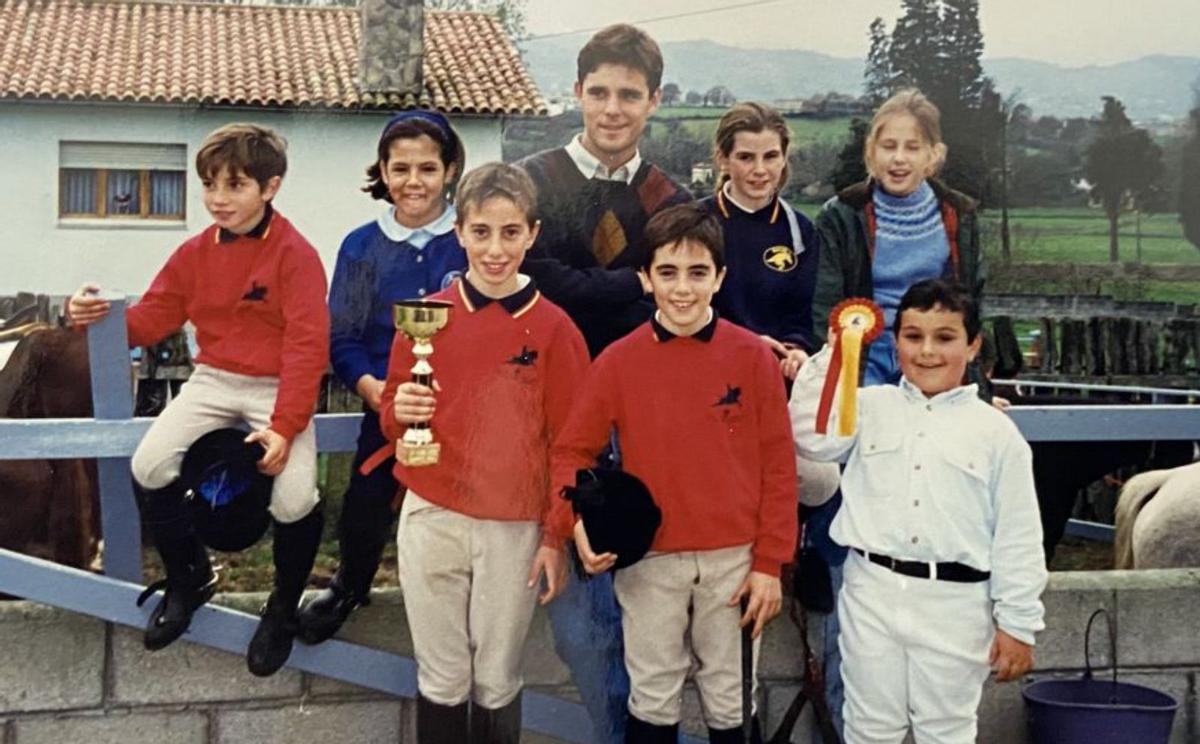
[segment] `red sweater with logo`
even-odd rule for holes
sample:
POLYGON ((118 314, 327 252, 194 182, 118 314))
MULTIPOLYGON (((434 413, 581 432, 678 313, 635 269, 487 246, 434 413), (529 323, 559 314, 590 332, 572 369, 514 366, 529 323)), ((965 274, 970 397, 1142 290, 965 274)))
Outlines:
POLYGON ((710 340, 676 336, 660 342, 651 323, 644 324, 603 352, 592 365, 563 432, 553 448, 552 493, 574 483, 576 469, 589 467, 608 441, 611 427, 616 427, 624 470, 645 482, 664 517, 650 550, 671 552, 708 550, 752 543, 752 570, 776 576, 793 555, 797 534, 797 483, 791 427, 778 363, 761 338, 726 321, 718 320, 710 340))
POLYGON ((234 373, 259 377, 280 377, 270 428, 290 441, 308 425, 315 409, 321 380, 329 364, 329 316, 325 298, 327 286, 325 272, 317 252, 289 221, 276 211, 261 238, 240 236, 229 242, 219 241, 219 229, 215 224, 182 244, 157 274, 146 293, 126 313, 130 347, 155 344, 181 328, 189 319, 195 327, 199 352, 196 362, 234 373))
MULTIPOLYGON (((428 358, 440 389, 431 425, 435 441, 442 445, 437 465, 409 468, 397 462, 394 471, 397 480, 430 502, 475 518, 511 521, 548 521, 549 447, 565 421, 574 392, 590 361, 582 335, 563 311, 544 298, 530 285, 509 298, 480 306, 471 299, 461 280, 429 298, 452 302, 448 324, 432 338, 433 354, 428 358)), ((391 442, 400 438, 408 426, 394 420, 393 405, 398 385, 411 379, 412 343, 403 333, 395 333, 381 405, 381 430, 391 442)))

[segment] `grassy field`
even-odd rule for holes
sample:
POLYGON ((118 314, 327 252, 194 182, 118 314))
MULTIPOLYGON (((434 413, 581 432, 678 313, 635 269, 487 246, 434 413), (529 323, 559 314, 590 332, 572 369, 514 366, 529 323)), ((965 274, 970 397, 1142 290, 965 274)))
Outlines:
MULTIPOLYGON (((682 128, 705 141, 711 141, 720 115, 725 111, 721 108, 681 107, 661 108, 650 121, 651 130, 664 126, 666 121, 679 121, 682 128)), ((840 144, 845 141, 849 133, 849 118, 818 119, 803 117, 786 117, 793 139, 791 146, 802 148, 811 143, 824 140, 840 144)))
MULTIPOLYGON (((1108 261, 1109 240, 1107 219, 1101 209, 1079 208, 1025 208, 1010 210, 1011 243, 1013 260, 1019 262, 1039 261, 1083 263, 1104 263, 1108 261)), ((1200 251, 1183 237, 1181 225, 1175 213, 1141 216, 1141 260, 1145 263, 1200 263, 1200 251)), ((1124 214, 1119 223, 1119 250, 1121 261, 1135 261, 1138 255, 1138 232, 1136 215, 1124 214)), ((1000 256, 1000 213, 993 209, 985 212, 981 227, 985 250, 989 256, 1000 256)))

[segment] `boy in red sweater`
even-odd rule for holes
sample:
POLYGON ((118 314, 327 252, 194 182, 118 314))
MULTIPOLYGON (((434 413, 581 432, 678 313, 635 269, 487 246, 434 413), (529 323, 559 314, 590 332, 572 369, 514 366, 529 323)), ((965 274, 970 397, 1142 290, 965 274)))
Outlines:
POLYGON ((402 334, 395 335, 380 409, 383 434, 394 444, 408 424, 429 421, 441 446, 439 463, 423 467, 395 466, 396 479, 407 485, 397 536, 399 574, 418 667, 417 741, 421 744, 517 744, 520 734, 521 653, 536 604, 546 604, 560 592, 566 575, 563 551, 570 527, 550 530, 549 446, 565 421, 576 382, 585 372, 589 356, 582 336, 563 311, 542 297, 530 279, 517 270, 539 231, 533 213, 537 193, 527 174, 515 167, 494 162, 468 173, 457 189, 457 234, 469 261, 466 276, 430 298, 452 302, 448 324, 435 336, 432 362, 437 380, 432 388, 408 381, 414 361, 412 342, 402 334), (547 588, 538 596, 538 582, 544 573, 547 588))
MULTIPOLYGON (((758 336, 718 318, 709 305, 725 274, 721 224, 694 203, 661 210, 647 223, 646 236, 650 251, 639 277, 659 308, 651 320, 605 350, 592 366, 552 453, 552 494, 574 483, 577 469, 590 467, 616 428, 624 469, 646 483, 662 512, 662 523, 646 558, 616 573, 615 588, 622 611, 627 665, 631 679, 626 742, 674 742, 679 726, 682 688, 693 656, 700 660, 696 677, 712 742, 741 742, 740 628, 752 624, 755 639, 781 608, 780 568, 792 556, 797 533, 794 460, 791 429, 776 359, 758 336), (738 606, 744 598, 749 603, 743 615, 738 606)), ((581 559, 589 573, 605 572, 615 564, 616 554, 594 554, 580 521, 573 532, 581 559)))
MULTIPOLYGON (((273 520, 275 577, 273 590, 247 652, 248 668, 259 677, 274 674, 286 661, 292 648, 296 609, 314 561, 323 523, 317 504, 315 431, 311 425, 321 379, 328 365, 329 332, 325 273, 317 252, 293 225, 270 206, 286 170, 286 142, 271 129, 239 122, 212 131, 196 154, 196 168, 203 185, 203 202, 215 223, 179 246, 126 317, 130 346, 152 345, 192 322, 199 348, 194 371, 180 393, 157 418, 134 453, 131 466, 138 503, 166 570, 165 593, 149 618, 143 642, 149 651, 164 648, 185 632, 196 609, 212 596, 217 581, 204 547, 198 539, 179 479, 182 460, 190 444, 208 431, 244 422, 253 429, 246 439, 264 447, 258 469, 274 478, 270 509, 273 520)), ((110 305, 95 295, 100 287, 88 284, 69 299, 68 314, 75 326, 86 326, 106 316, 110 305)))

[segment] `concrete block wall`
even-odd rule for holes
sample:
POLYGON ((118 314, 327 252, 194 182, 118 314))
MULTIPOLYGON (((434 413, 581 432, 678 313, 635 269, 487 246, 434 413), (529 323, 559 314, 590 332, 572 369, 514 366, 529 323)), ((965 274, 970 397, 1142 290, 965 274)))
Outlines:
MULTIPOLYGON (((309 744, 413 741, 413 703, 332 680, 288 670, 263 681, 247 673, 242 657, 183 642, 151 655, 143 650, 139 631, 27 602, 2 602, 0 614, 0 744, 123 744, 142 741, 158 744, 309 744)), ((1170 694, 1180 701, 1171 743, 1200 744, 1200 724, 1197 717, 1197 678, 1200 673, 1200 570, 1053 574, 1045 597, 1048 629, 1040 636, 1034 678, 1079 676, 1083 667, 1083 631, 1088 615, 1099 606, 1110 610, 1118 630, 1117 650, 1122 680, 1145 684, 1170 694)), ((799 686, 798 631, 783 617, 771 626, 762 646, 760 699, 772 732, 799 686)), ((395 591, 378 592, 372 606, 359 612, 343 632, 343 638, 411 655, 401 596, 395 591)), ((987 683, 980 713, 980 743, 1022 744, 1027 740, 1020 685, 987 683)), ((538 612, 526 650, 525 677, 528 688, 575 699, 566 668, 556 658, 545 614, 538 612)), ((702 733, 699 700, 690 689, 685 700, 688 731, 702 733)), ((1093 665, 1108 665, 1108 643, 1101 627, 1093 635, 1093 665)), ((252 595, 225 595, 218 602, 251 611, 263 600, 252 595)), ((809 742, 807 710, 792 740, 809 742)), ((553 740, 528 734, 523 740, 529 744, 552 744, 553 740)))

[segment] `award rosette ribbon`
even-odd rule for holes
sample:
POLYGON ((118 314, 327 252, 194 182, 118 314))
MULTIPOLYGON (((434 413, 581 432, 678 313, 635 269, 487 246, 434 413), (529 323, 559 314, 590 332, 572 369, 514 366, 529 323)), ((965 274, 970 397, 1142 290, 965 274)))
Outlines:
POLYGON ((883 332, 885 323, 883 310, 871 300, 863 298, 850 298, 838 304, 830 314, 830 327, 835 334, 832 355, 820 397, 815 428, 817 433, 826 434, 835 396, 838 401, 837 435, 850 436, 856 429, 857 394, 862 350, 883 332))

